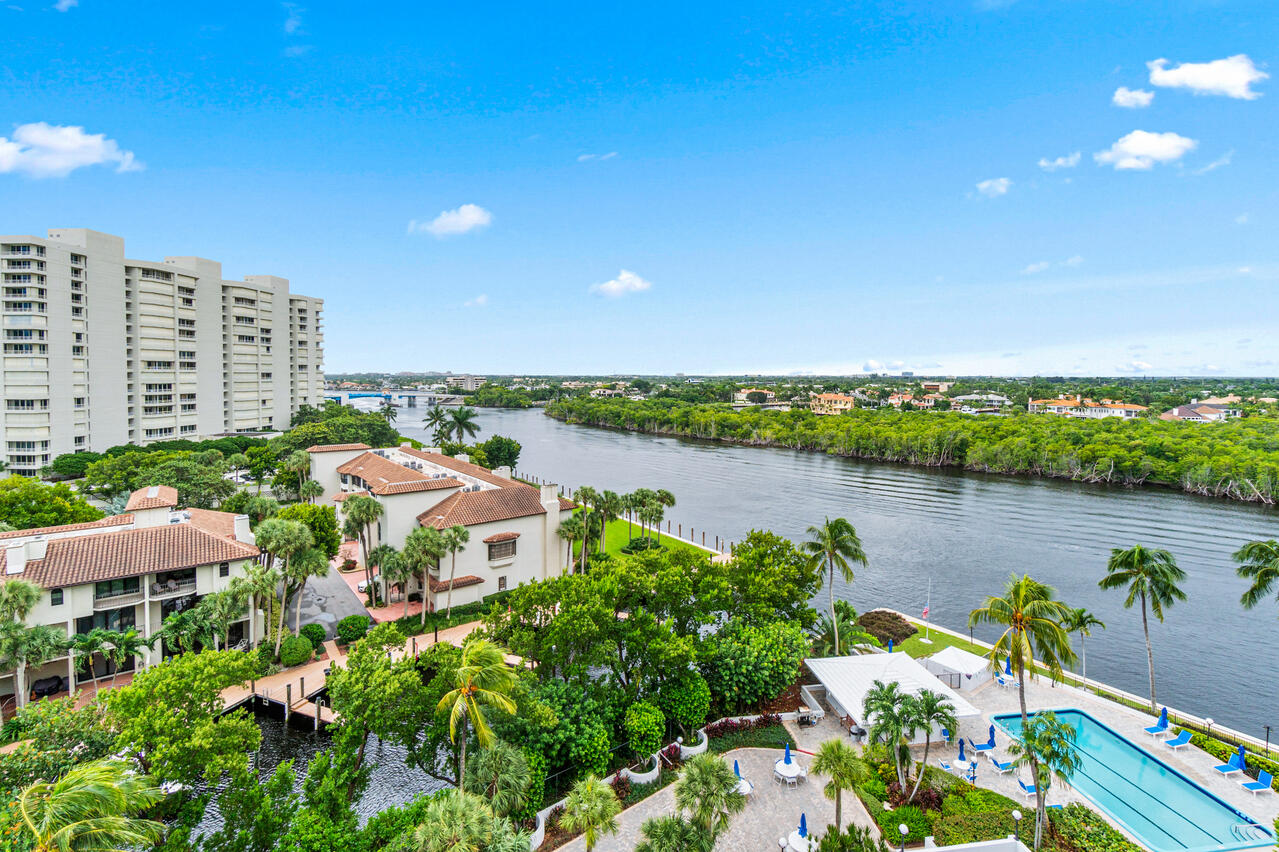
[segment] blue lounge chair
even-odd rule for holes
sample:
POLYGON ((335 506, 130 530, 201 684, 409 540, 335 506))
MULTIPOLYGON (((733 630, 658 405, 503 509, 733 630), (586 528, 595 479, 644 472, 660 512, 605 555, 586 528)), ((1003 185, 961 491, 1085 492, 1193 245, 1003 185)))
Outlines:
POLYGON ((992 754, 990 757, 991 762, 996 769, 1001 774, 1005 774, 1011 772, 1014 768, 1012 761, 1006 762, 1001 762, 992 754))
POLYGON ((941 769, 948 773, 953 773, 955 770, 953 766, 949 763, 943 759, 939 759, 938 763, 941 769))
POLYGON ((974 753, 979 754, 990 752, 996 747, 993 741, 982 744, 978 744, 969 738, 969 745, 974 753))
POLYGON ((1165 741, 1165 745, 1175 750, 1187 745, 1191 742, 1192 734, 1187 730, 1183 730, 1176 738, 1165 741))
POLYGON ((1017 780, 1023 794, 1029 797, 1037 794, 1036 786, 1032 784, 1027 784, 1020 779, 1017 780))
POLYGON ((1259 792, 1272 790, 1273 778, 1269 772, 1261 770, 1256 781, 1241 781, 1241 786, 1245 789, 1255 794, 1259 792))
POLYGON ((952 742, 952 736, 948 728, 941 728, 941 735, 945 743, 949 746, 952 742))
POLYGON ((1144 728, 1145 732, 1157 738, 1169 733, 1169 725, 1166 707, 1163 708, 1156 724, 1152 726, 1144 728))
POLYGON ((1230 776, 1242 772, 1238 755, 1234 753, 1231 757, 1228 763, 1215 766, 1213 769, 1224 776, 1230 776))

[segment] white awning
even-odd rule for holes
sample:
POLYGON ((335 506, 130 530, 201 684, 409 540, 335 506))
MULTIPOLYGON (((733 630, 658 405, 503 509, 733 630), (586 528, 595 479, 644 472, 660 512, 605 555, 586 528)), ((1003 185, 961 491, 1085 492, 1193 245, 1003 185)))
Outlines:
POLYGON ((872 690, 875 681, 898 683, 902 692, 914 695, 925 689, 941 695, 951 702, 959 719, 981 716, 981 712, 958 693, 943 683, 909 655, 903 652, 806 659, 806 665, 826 688, 828 699, 832 699, 848 713, 863 724, 862 711, 866 694, 872 690))
POLYGON ((932 655, 928 659, 946 670, 967 675, 974 675, 992 671, 990 661, 986 658, 954 646, 949 646, 932 655))

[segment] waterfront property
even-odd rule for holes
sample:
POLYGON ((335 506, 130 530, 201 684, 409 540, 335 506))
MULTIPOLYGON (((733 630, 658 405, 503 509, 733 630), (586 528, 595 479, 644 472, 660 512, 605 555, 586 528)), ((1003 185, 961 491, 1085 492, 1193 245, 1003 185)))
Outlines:
MULTIPOLYGON (((0 533, 5 581, 17 578, 39 585, 44 592, 25 620, 30 625, 49 625, 70 636, 101 628, 115 631, 138 630, 144 638, 152 638, 168 615, 191 608, 202 596, 224 589, 260 556, 246 516, 201 509, 178 509, 176 488, 155 485, 132 493, 125 513, 86 523, 0 533)), ((67 653, 25 674, 28 696, 53 694, 116 675, 116 665, 98 654, 88 663, 67 653)), ((263 632, 249 611, 229 629, 231 644, 256 642, 263 632)), ((177 651, 159 645, 137 658, 123 662, 118 668, 126 672, 177 651)), ((7 703, 16 693, 15 672, 0 675, 0 701, 7 703)))
MULTIPOLYGON (((1275 839, 1270 829, 1255 823, 1253 818, 1204 789, 1177 770, 1085 712, 1076 709, 1056 710, 1058 719, 1076 728, 1076 745, 1081 767, 1071 777, 1071 786, 1153 852, 1174 852, 1178 850, 1229 850, 1272 847, 1275 839)), ((993 723, 1015 739, 1021 728, 1020 713, 994 715, 993 723)))
POLYGON ((1098 401, 1078 396, 1062 395, 1054 399, 1029 400, 1028 409, 1030 413, 1046 413, 1078 418, 1093 419, 1115 418, 1133 419, 1147 411, 1147 407, 1135 404, 1121 402, 1105 399, 1098 401))
POLYGON ((854 397, 838 393, 820 393, 813 396, 811 403, 811 410, 817 415, 837 415, 856 408, 856 401, 854 397))
POLYGON ((1242 413, 1241 409, 1225 403, 1212 403, 1193 400, 1190 404, 1178 406, 1159 415, 1161 420, 1177 420, 1202 423, 1217 422, 1240 417, 1242 413))
POLYGON ((287 279, 266 275, 247 276, 243 281, 224 280, 219 262, 189 256, 153 261, 126 260, 123 238, 83 228, 50 229, 47 236, 0 236, 3 284, 4 366, 3 373, 5 460, 10 471, 32 475, 59 454, 180 438, 202 438, 226 432, 284 429, 302 404, 320 405, 323 382, 322 300, 292 293, 287 279))
MULTIPOLYGON (((482 600, 487 595, 559 573, 568 562, 566 544, 558 537, 559 524, 571 514, 575 504, 559 496, 556 485, 533 486, 512 478, 509 468, 489 469, 470 463, 466 456, 448 457, 435 449, 417 450, 410 445, 374 450, 363 444, 310 446, 312 477, 324 487, 327 501, 338 508, 352 495, 370 496, 384 508, 372 543, 402 547, 409 533, 422 526, 443 530, 459 524, 467 529, 470 541, 457 553, 452 599, 454 605, 482 600)), ((445 603, 453 570, 451 556, 429 574, 425 590, 417 579, 410 581, 407 594, 422 596, 431 612, 445 603)))

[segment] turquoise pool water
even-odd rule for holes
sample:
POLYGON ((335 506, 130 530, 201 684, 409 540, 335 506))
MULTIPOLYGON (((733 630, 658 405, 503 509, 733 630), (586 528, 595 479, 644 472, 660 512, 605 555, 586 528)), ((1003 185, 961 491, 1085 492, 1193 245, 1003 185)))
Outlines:
MULTIPOLYGON (((1071 780, 1071 786, 1128 831, 1152 852, 1184 852, 1205 850, 1239 850, 1274 846, 1275 838, 1269 829, 1249 826, 1254 820, 1079 709, 1055 710, 1059 719, 1075 726, 1081 766, 1071 780)), ((995 716, 993 722, 1011 736, 1019 736, 1021 724, 1019 713, 995 716)))

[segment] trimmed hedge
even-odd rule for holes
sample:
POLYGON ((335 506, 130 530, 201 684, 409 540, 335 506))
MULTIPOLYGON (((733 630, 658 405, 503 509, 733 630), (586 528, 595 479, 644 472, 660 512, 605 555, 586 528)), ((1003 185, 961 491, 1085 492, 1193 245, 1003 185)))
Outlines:
POLYGON ((292 667, 309 661, 313 654, 314 650, 309 640, 303 636, 289 636, 282 641, 280 652, 280 663, 286 667, 292 667))
POLYGON ((357 614, 344 617, 337 622, 336 629, 337 638, 342 644, 349 645, 362 639, 368 632, 371 620, 370 616, 357 614))
POLYGON ((314 648, 318 650, 323 644, 326 638, 326 630, 322 625, 315 623, 311 623, 300 627, 300 635, 308 639, 314 648))
POLYGON ((893 838, 896 843, 903 839, 898 827, 904 823, 910 830, 905 839, 906 843, 921 842, 932 833, 932 820, 923 810, 912 805, 905 805, 892 810, 879 809, 872 815, 884 836, 893 838))
POLYGON ((856 624, 878 639, 882 645, 886 646, 890 641, 899 644, 918 632, 915 626, 899 614, 884 610, 873 610, 863 614, 857 619, 856 624))
POLYGON ((941 816, 934 822, 933 833, 938 846, 947 846, 1005 838, 1015 832, 1015 823, 1010 809, 998 811, 959 813, 941 816))

